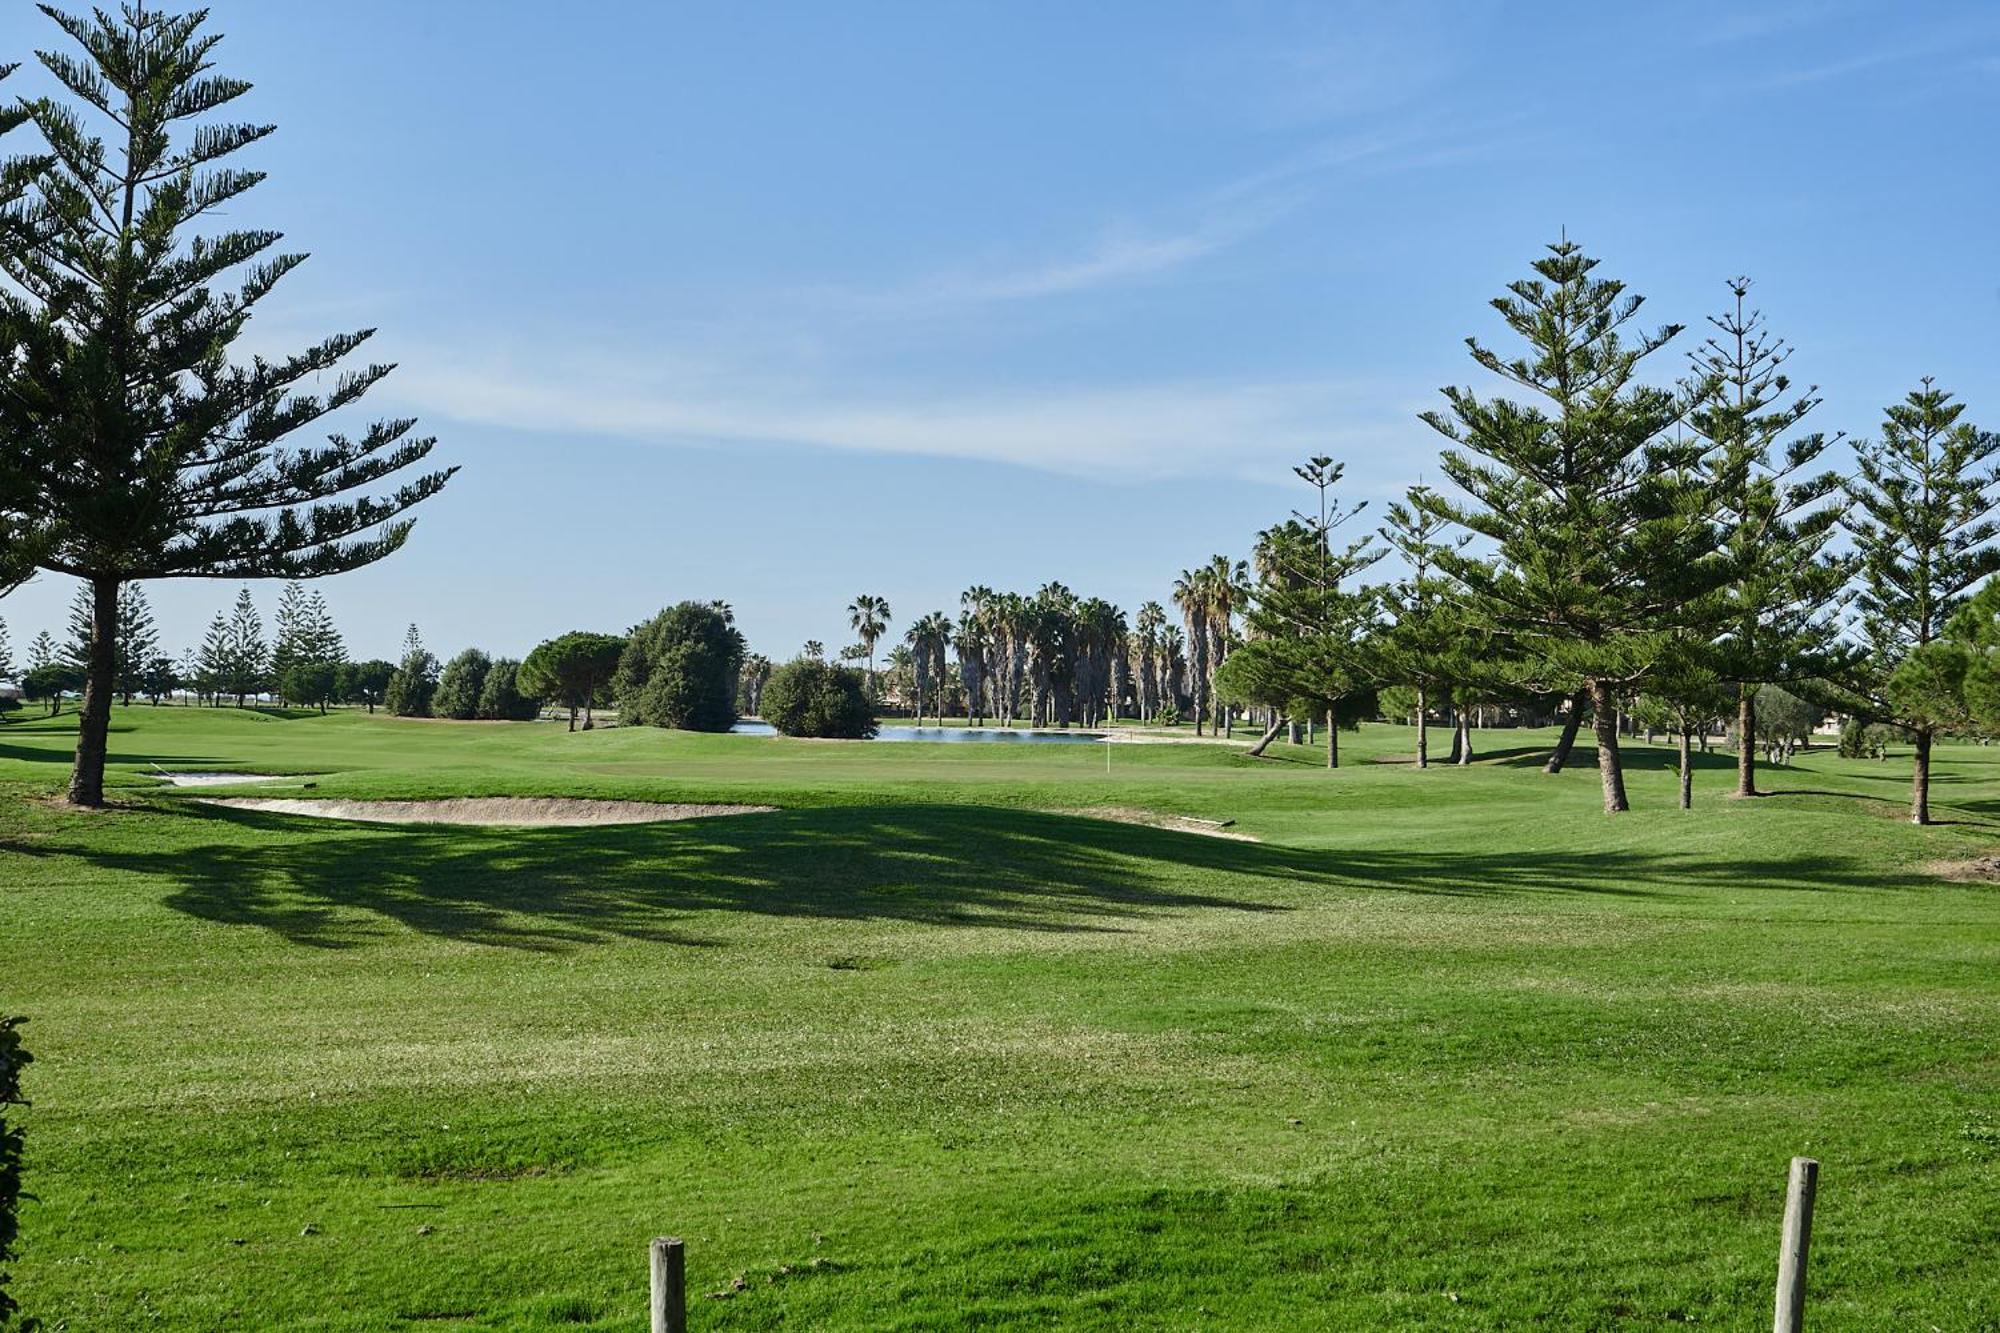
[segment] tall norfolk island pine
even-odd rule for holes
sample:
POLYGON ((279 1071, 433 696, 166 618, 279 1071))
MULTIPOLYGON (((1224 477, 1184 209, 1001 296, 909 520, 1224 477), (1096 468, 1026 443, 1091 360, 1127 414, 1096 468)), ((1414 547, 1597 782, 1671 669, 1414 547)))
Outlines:
POLYGON ((1676 325, 1621 338, 1643 302, 1617 282, 1590 276, 1597 263, 1565 239, 1534 265, 1537 277, 1516 282, 1492 305, 1527 346, 1526 354, 1508 359, 1468 338, 1474 361, 1540 401, 1483 400, 1466 388, 1446 388, 1447 409, 1422 418, 1454 444, 1441 455, 1442 470, 1469 497, 1464 503, 1425 494, 1420 505, 1491 541, 1493 561, 1451 548, 1437 552, 1438 567, 1466 591, 1470 615, 1494 634, 1507 659, 1521 663, 1522 684, 1544 691, 1589 689, 1606 811, 1628 810, 1618 747, 1617 700, 1646 680, 1676 630, 1727 581, 1707 481, 1693 464, 1707 449, 1664 437, 1685 413, 1677 394, 1636 382, 1639 363, 1680 331, 1676 325))
POLYGON ((1843 520, 1852 534, 1859 557, 1861 629, 1870 653, 1846 681, 1858 695, 1858 711, 1898 722, 1913 731, 1915 746, 1911 822, 1927 824, 1930 754, 1934 731, 1957 720, 1961 707, 1956 652, 1943 640, 1947 626, 1977 583, 2000 570, 2000 549, 1992 544, 2000 528, 1990 516, 1998 503, 2000 435, 1959 420, 1965 408, 1928 380, 1887 412, 1880 440, 1855 444, 1857 474, 1846 486, 1852 506, 1843 520))
POLYGON ((382 364, 339 375, 324 396, 296 390, 358 348, 373 331, 339 335, 289 358, 232 363, 227 354, 257 305, 304 255, 269 253, 281 235, 263 229, 194 236, 193 226, 258 183, 263 174, 219 164, 274 128, 209 120, 250 85, 208 72, 218 37, 200 32, 203 16, 155 13, 139 2, 80 18, 43 8, 82 53, 40 53, 40 61, 74 98, 72 106, 42 97, 22 106, 53 156, 27 196, 11 205, 0 263, 13 288, 0 293, 0 328, 17 351, 7 375, 8 471, 52 529, 38 566, 82 578, 91 589, 94 627, 70 799, 100 805, 122 584, 162 577, 314 577, 367 565, 400 547, 410 530, 403 513, 444 486, 450 471, 424 474, 381 496, 342 498, 425 458, 434 441, 411 437, 408 418, 375 423, 355 438, 333 433, 323 445, 281 449, 288 437, 358 399, 391 369, 382 364), (89 117, 108 123, 109 144, 89 129, 89 117))
POLYGON ((1839 519, 1835 508, 1825 503, 1842 485, 1835 471, 1807 472, 1838 436, 1791 434, 1820 401, 1814 386, 1791 399, 1789 378, 1781 370, 1792 349, 1769 332, 1761 312, 1744 307, 1751 281, 1738 277, 1728 282, 1734 304, 1709 320, 1716 330, 1689 358, 1702 386, 1689 423, 1715 447, 1707 466, 1716 484, 1733 576, 1722 594, 1722 629, 1708 665, 1734 688, 1738 738, 1738 796, 1755 796, 1756 697, 1761 686, 1824 676, 1836 669, 1838 626, 1833 610, 1853 566, 1825 551, 1839 519))

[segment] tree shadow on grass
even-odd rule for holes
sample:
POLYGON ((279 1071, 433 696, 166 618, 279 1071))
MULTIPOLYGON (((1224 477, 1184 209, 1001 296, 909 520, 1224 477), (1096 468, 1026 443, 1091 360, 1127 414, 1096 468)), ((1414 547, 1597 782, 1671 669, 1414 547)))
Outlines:
POLYGON ((1164 915, 1204 911, 1275 914, 1337 897, 1378 892, 1474 897, 1551 894, 1671 899, 1722 887, 1812 891, 1895 888, 1918 882, 1837 857, 1751 861, 1631 852, 1508 854, 1304 849, 1234 841, 1098 819, 986 807, 897 805, 812 809, 664 824, 535 829, 364 826, 219 807, 187 806, 190 836, 141 850, 44 847, 37 854, 74 854, 105 870, 150 876, 169 886, 166 905, 203 920, 269 929, 299 944, 340 949, 383 938, 392 923, 430 935, 489 945, 554 952, 614 937, 696 947, 721 943, 702 929, 715 913, 1058 932, 1116 932, 1164 915))

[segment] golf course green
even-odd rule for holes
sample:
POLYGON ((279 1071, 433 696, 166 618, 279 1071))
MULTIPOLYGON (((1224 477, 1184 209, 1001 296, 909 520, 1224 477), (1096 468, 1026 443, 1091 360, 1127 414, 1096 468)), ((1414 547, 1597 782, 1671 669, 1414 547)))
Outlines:
POLYGON ((693 1328, 1569 1328, 1768 1325, 1788 1159, 1821 1160, 1808 1323, 1817 1330, 2000 1328, 2000 888, 1978 869, 2000 836, 2000 748, 1940 747, 1931 828, 1904 823, 1910 757, 1846 761, 1823 749, 1759 774, 1766 797, 1732 801, 1733 756, 1703 756, 1692 812, 1676 811, 1670 747, 1630 746, 1633 814, 1606 818, 1588 754, 1556 777, 1538 771, 1551 732, 1481 731, 1475 764, 1414 769, 1408 728, 1372 724, 1344 740, 1337 772, 1307 745, 1249 758, 1240 744, 972 745, 811 742, 767 737, 134 705, 114 711, 108 811, 58 805, 76 725, 71 715, 0 726, 0 1012, 26 1014, 28 1175, 15 1294, 50 1329, 644 1328, 647 1239, 685 1237, 693 1328), (534 828, 350 823, 202 804, 215 794, 316 799, 561 797, 774 806, 775 811, 668 823, 534 828), (298 775, 257 786, 169 789, 159 770, 298 775))

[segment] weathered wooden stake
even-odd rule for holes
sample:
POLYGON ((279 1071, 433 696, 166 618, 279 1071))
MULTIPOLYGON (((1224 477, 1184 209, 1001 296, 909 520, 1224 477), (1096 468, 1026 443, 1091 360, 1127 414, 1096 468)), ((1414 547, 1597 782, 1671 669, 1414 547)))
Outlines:
POLYGON ((1786 1207, 1783 1222, 1775 1308, 1774 1333, 1800 1333, 1803 1328, 1808 1253, 1819 1163, 1813 1159, 1798 1157, 1791 1160, 1786 1207))
POLYGON ((651 1333, 687 1333, 683 1241, 678 1238, 654 1238, 650 1246, 651 1297, 650 1301, 651 1333))

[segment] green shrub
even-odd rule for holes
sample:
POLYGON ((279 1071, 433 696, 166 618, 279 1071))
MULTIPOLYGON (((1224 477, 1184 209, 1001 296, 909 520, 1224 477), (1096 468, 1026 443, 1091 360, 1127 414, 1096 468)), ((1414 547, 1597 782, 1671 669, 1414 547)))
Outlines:
POLYGON ((20 1072, 33 1059, 21 1046, 18 1029, 22 1018, 0 1018, 0 1328, 10 1324, 19 1307, 7 1293, 8 1274, 5 1266, 15 1255, 14 1245, 18 1235, 17 1211, 21 1193, 23 1135, 19 1126, 7 1119, 7 1108, 26 1104, 20 1093, 20 1072))
POLYGON ((876 724, 860 671, 803 657, 776 669, 762 691, 763 716, 778 732, 788 736, 851 739, 866 739, 875 736, 876 724))
POLYGON ((477 717, 487 720, 527 721, 535 718, 540 712, 540 700, 522 694, 518 684, 520 664, 514 660, 502 658, 493 661, 487 673, 480 693, 477 710, 477 717))
POLYGON ((388 711, 397 716, 422 717, 431 715, 433 698, 438 687, 436 659, 427 651, 416 647, 406 654, 402 663, 393 673, 385 689, 384 701, 388 711))
POLYGON ((479 708, 481 693, 492 664, 488 654, 476 648, 468 648, 457 655, 444 667, 431 702, 432 711, 436 716, 456 720, 470 720, 480 715, 479 708))
POLYGON ((622 725, 649 725, 704 732, 726 732, 737 722, 736 690, 745 644, 726 609, 713 603, 686 601, 665 610, 631 631, 612 682, 622 725))

